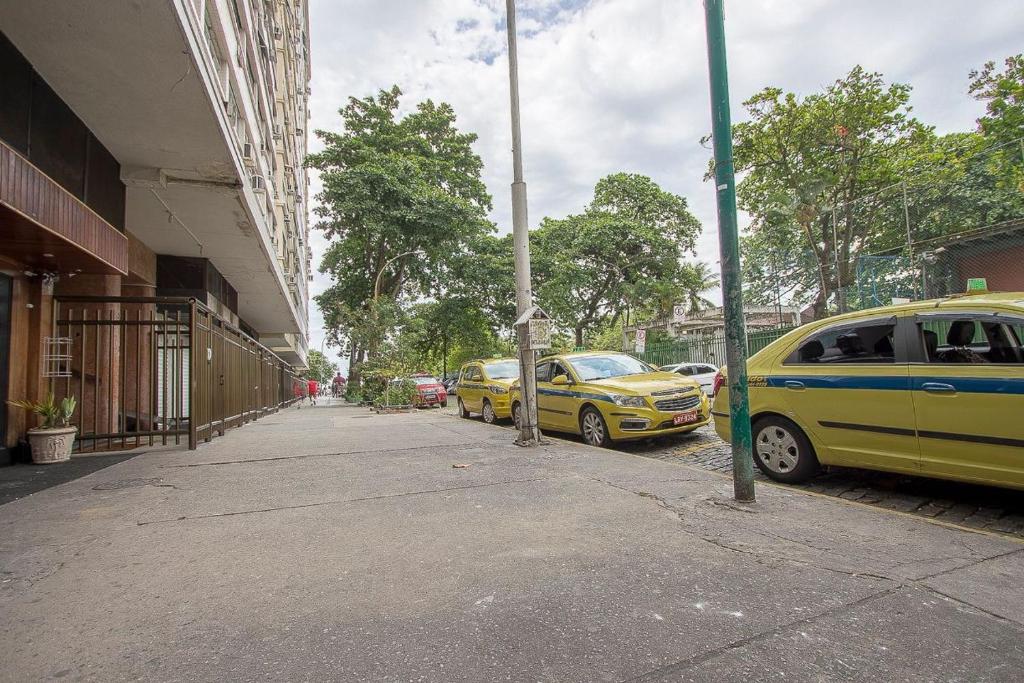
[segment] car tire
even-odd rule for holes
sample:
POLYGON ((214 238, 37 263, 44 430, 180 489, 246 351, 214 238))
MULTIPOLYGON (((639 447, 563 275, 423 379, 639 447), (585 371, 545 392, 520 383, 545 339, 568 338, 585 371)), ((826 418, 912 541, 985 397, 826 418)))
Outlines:
POLYGON ((518 402, 513 402, 511 410, 513 423, 516 430, 521 431, 522 420, 521 409, 521 404, 518 402))
POLYGON ((484 399, 482 406, 482 413, 483 421, 488 424, 493 424, 497 421, 497 417, 492 405, 487 399, 484 399))
POLYGON ((757 420, 753 425, 752 434, 754 460, 760 470, 771 479, 784 483, 801 483, 816 475, 821 468, 812 444, 801 428, 789 419, 772 415, 757 420))
POLYGON ((470 412, 466 409, 462 399, 460 397, 458 400, 458 407, 461 418, 468 419, 470 416, 470 412))
POLYGON ((440 405, 442 408, 446 408, 448 405, 448 401, 446 400, 442 402, 441 401, 440 405))
POLYGON ((581 413, 580 418, 580 430, 584 440, 589 445, 600 447, 610 447, 612 444, 607 425, 601 413, 595 408, 587 406, 581 413))

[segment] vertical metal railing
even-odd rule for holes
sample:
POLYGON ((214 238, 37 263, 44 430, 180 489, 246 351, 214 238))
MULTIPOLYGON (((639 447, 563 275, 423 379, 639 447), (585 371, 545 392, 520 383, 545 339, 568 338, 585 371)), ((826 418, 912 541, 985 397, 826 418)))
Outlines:
POLYGON ((71 360, 68 375, 50 380, 57 399, 73 395, 79 404, 73 422, 78 429, 76 450, 83 452, 124 449, 146 445, 187 443, 190 450, 233 427, 255 420, 294 401, 293 383, 297 380, 290 366, 262 345, 194 299, 171 297, 115 297, 55 296, 54 335, 71 339, 71 360))

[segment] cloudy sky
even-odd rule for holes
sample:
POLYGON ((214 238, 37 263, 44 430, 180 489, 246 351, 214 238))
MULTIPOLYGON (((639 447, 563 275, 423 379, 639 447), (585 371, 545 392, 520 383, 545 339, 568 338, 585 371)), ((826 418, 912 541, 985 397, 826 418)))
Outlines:
MULTIPOLYGON (((701 180, 710 152, 698 142, 710 129, 703 3, 698 0, 517 0, 524 156, 531 228, 545 216, 565 216, 588 203, 595 181, 617 170, 642 173, 685 198, 704 227, 697 256, 718 268, 713 187, 701 180)), ((803 94, 818 91, 857 64, 913 86, 912 104, 918 117, 941 132, 970 129, 982 108, 967 96, 968 72, 989 60, 998 60, 1022 50, 1024 0, 733 0, 725 7, 734 121, 742 119, 741 101, 768 84, 803 94)), ((338 110, 350 96, 364 96, 396 83, 404 90, 406 110, 425 98, 452 103, 460 128, 480 135, 476 148, 485 163, 484 178, 494 199, 493 219, 502 233, 510 230, 511 152, 504 0, 311 0, 312 96, 310 129, 340 130, 338 110)), ((310 348, 321 348, 322 318, 311 301, 310 348)), ((317 233, 311 238, 317 265, 326 243, 317 233)), ((323 291, 327 280, 317 273, 310 295, 323 291)), ((314 173, 311 190, 320 190, 314 173)))

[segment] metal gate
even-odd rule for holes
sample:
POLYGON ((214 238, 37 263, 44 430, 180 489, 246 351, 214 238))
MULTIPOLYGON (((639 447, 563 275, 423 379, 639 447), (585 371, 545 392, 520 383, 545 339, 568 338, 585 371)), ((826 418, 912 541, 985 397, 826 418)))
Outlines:
POLYGON ((70 359, 65 372, 49 381, 57 399, 74 395, 79 405, 72 421, 79 431, 75 450, 90 452, 187 441, 192 450, 201 438, 207 440, 227 429, 258 418, 294 401, 292 387, 296 377, 290 366, 265 347, 194 299, 171 297, 103 297, 67 296, 55 298, 54 335, 69 341, 70 359))

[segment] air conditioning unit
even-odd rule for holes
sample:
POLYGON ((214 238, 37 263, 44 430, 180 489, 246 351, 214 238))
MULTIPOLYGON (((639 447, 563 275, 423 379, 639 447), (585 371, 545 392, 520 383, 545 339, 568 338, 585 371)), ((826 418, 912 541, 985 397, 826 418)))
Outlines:
POLYGON ((250 180, 253 189, 257 191, 266 191, 266 181, 264 177, 260 175, 253 175, 250 180))
POLYGON ((301 136, 305 133, 303 128, 298 128, 298 126, 295 130, 295 132, 297 136, 301 136))
POLYGON ((254 161, 254 154, 253 145, 247 142, 242 145, 242 156, 245 161, 250 163, 254 161))
POLYGON ((274 139, 280 140, 282 137, 282 126, 279 124, 274 124, 272 130, 274 139))

